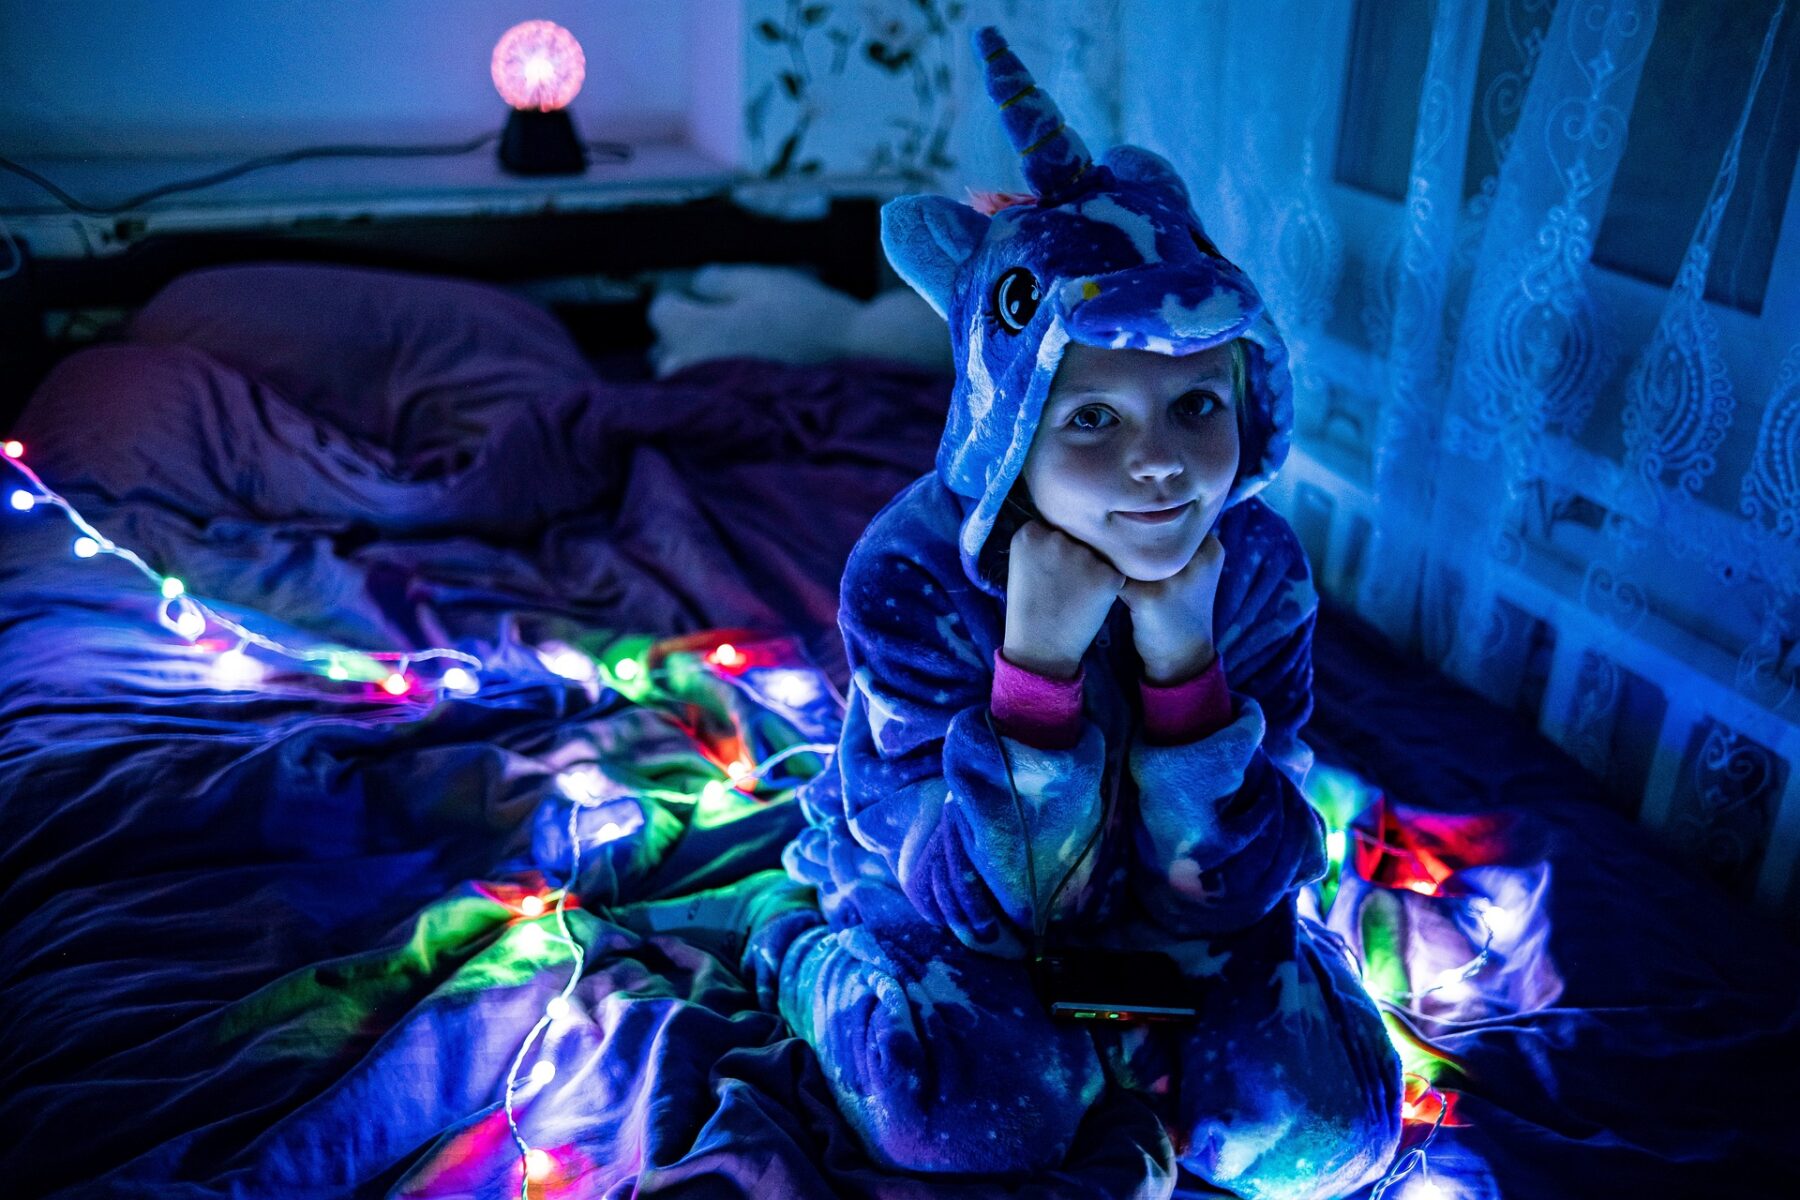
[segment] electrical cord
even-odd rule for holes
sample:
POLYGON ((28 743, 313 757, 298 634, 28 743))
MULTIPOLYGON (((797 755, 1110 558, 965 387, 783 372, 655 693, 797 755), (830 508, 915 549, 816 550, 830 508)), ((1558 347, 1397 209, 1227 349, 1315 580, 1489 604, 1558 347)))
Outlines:
MULTIPOLYGON (((395 145, 342 144, 307 147, 254 158, 194 178, 166 183, 111 204, 91 204, 74 196, 46 176, 13 160, 0 157, 0 167, 33 183, 70 211, 86 216, 111 216, 128 212, 170 195, 208 188, 259 170, 311 159, 370 157, 407 158, 430 157, 453 157, 471 153, 498 140, 500 133, 491 131, 461 142, 438 144, 395 145)), ((606 156, 603 161, 626 162, 633 156, 629 144, 603 141, 586 143, 588 149, 606 156)))

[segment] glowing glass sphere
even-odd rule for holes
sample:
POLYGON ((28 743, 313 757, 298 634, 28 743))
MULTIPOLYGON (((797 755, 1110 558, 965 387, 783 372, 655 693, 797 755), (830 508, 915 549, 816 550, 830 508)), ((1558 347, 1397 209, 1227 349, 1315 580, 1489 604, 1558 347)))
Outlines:
POLYGON ((549 1154, 540 1149, 532 1148, 527 1152, 525 1165, 527 1177, 534 1182, 543 1182, 549 1179, 555 1168, 555 1163, 549 1154))
POLYGON ((8 440, 0 445, 0 452, 4 453, 6 457, 17 459, 22 458, 24 453, 23 443, 17 440, 8 440))
POLYGON ((24 490, 15 490, 11 493, 10 500, 11 506, 15 509, 21 511, 30 511, 35 505, 36 501, 34 496, 24 490))
POLYGON ((530 1070, 530 1079, 532 1083, 541 1086, 547 1084, 555 1077, 556 1069, 554 1063, 547 1059, 536 1062, 530 1070))
POLYGON ((570 1010, 569 1002, 560 995, 551 999, 546 1006, 546 1015, 553 1020, 559 1020, 567 1016, 570 1010))
POLYGON ((642 673, 642 667, 636 659, 626 658, 617 663, 614 672, 617 678, 623 681, 630 681, 639 678, 642 673))
POLYGON ((92 538, 85 535, 76 539, 73 544, 73 553, 79 558, 91 558, 97 555, 100 548, 98 542, 92 538))
POLYGON ((381 686, 389 695, 398 696, 406 694, 410 685, 406 677, 398 673, 391 673, 381 681, 381 686))
POLYGON ((548 111, 565 108, 578 94, 585 77, 585 57, 579 43, 569 31, 551 21, 535 20, 517 24, 504 33, 495 46, 490 66, 492 79, 502 98, 514 109, 548 111))
POLYGON ((181 596, 185 590, 184 584, 180 579, 173 577, 167 577, 162 580, 161 590, 164 597, 170 599, 181 596))
POLYGON ((535 895, 526 895, 520 902, 520 911, 526 918, 535 918, 542 915, 545 910, 545 902, 542 897, 535 895))

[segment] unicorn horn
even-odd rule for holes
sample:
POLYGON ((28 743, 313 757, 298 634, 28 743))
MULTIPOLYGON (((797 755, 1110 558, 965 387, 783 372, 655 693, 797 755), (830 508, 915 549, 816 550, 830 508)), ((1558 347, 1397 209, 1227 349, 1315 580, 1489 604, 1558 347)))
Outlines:
POLYGON ((1043 201, 1051 204, 1087 170, 1092 160, 1081 138, 1066 125, 1054 101, 1036 86, 1032 77, 995 27, 986 25, 974 33, 974 47, 983 62, 987 92, 998 107, 1006 131, 1014 147, 1019 151, 1027 184, 1043 201))

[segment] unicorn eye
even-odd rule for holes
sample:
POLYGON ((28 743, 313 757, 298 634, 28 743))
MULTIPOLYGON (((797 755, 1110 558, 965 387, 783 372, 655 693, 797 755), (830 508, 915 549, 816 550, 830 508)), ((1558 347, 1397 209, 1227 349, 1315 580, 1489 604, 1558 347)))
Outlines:
POLYGON ((1019 334, 1031 320, 1039 305, 1040 294, 1037 282, 1031 272, 1021 267, 1014 267, 1003 273, 994 285, 992 299, 993 314, 1008 334, 1019 334))

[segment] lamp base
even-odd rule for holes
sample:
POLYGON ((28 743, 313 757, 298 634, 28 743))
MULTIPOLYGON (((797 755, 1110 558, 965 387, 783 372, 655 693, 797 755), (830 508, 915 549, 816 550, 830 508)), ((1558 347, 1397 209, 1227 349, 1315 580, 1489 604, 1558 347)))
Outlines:
POLYGON ((512 109, 502 133, 498 155, 501 164, 510 172, 522 175, 554 175, 583 173, 587 165, 586 151, 576 133, 570 113, 565 109, 547 111, 512 109))

